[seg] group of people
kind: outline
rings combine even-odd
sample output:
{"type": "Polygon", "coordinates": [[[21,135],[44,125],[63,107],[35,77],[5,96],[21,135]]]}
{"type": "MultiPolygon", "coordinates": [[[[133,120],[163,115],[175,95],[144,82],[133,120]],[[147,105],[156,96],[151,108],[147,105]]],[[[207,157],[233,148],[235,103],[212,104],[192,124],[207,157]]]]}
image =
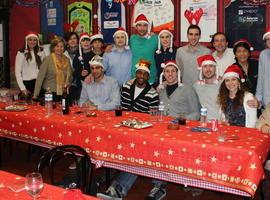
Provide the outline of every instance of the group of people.
{"type": "MultiPolygon", "coordinates": [[[[46,90],[50,89],[53,93],[55,101],[60,100],[64,87],[69,87],[70,99],[79,101],[81,105],[93,110],[113,110],[116,106],[121,105],[123,110],[147,113],[153,108],[157,108],[160,102],[164,102],[166,114],[173,117],[184,116],[190,120],[198,120],[200,115],[200,108],[205,106],[208,110],[207,120],[217,119],[228,125],[251,127],[257,127],[265,133],[270,133],[270,106],[266,107],[270,102],[269,82],[270,76],[270,27],[265,33],[263,37],[266,47],[261,53],[258,61],[251,58],[252,46],[247,40],[241,39],[234,44],[232,48],[228,48],[228,39],[224,33],[218,32],[213,35],[211,43],[214,49],[213,53],[209,48],[200,44],[201,28],[196,25],[190,25],[187,31],[188,42],[185,46],[176,48],[173,43],[173,35],[170,30],[163,30],[157,35],[149,31],[151,26],[145,16],[141,13],[135,21],[136,34],[131,35],[130,40],[125,29],[120,28],[113,34],[114,44],[108,46],[103,52],[103,35],[99,33],[91,36],[86,32],[79,36],[73,32],[67,34],[64,39],[56,35],[52,40],[49,53],[39,45],[38,34],[31,32],[26,35],[24,47],[16,53],[15,74],[22,95],[32,95],[34,99],[43,96],[46,90]],[[266,109],[258,121],[257,118],[264,109],[266,109]]],[[[104,199],[122,199],[126,195],[138,176],[122,171],[105,194],[97,194],[104,199]]],[[[154,187],[145,199],[161,199],[166,195],[165,182],[153,179],[154,187]]]]}

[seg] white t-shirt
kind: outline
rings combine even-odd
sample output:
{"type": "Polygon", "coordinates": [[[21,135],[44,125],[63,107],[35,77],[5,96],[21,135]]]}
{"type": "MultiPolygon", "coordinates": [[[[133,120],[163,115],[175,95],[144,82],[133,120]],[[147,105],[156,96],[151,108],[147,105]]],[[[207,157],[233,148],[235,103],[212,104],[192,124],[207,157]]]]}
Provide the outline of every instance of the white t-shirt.
{"type": "Polygon", "coordinates": [[[136,86],[135,85],[134,98],[135,100],[140,94],[143,90],[145,88],[140,88],[136,86]]]}
{"type": "Polygon", "coordinates": [[[212,54],[217,64],[216,68],[217,70],[217,74],[222,77],[224,73],[228,66],[229,66],[236,62],[235,60],[235,56],[233,52],[233,49],[231,48],[227,48],[223,54],[221,58],[217,56],[217,52],[215,50],[212,54]]]}

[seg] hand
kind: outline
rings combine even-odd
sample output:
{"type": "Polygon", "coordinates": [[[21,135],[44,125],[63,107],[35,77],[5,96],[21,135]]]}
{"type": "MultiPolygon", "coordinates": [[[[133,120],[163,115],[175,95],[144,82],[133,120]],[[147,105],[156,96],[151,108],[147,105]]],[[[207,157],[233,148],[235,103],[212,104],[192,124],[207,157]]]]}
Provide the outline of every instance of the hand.
{"type": "Polygon", "coordinates": [[[88,71],[84,69],[83,71],[82,69],[81,75],[84,77],[88,75],[88,71]]]}
{"type": "Polygon", "coordinates": [[[93,105],[92,105],[87,108],[90,110],[97,110],[97,106],[93,105]]]}
{"type": "Polygon", "coordinates": [[[34,101],[38,101],[38,97],[37,96],[33,96],[32,99],[34,101]]]}
{"type": "Polygon", "coordinates": [[[270,132],[270,126],[266,124],[264,124],[261,128],[262,133],[269,134],[270,132]]]}
{"type": "Polygon", "coordinates": [[[104,51],[105,53],[109,53],[112,52],[113,45],[107,45],[104,51]]]}
{"type": "Polygon", "coordinates": [[[259,102],[257,99],[257,98],[254,97],[254,99],[250,100],[247,101],[247,105],[252,108],[259,108],[260,103],[259,102]]]}
{"type": "Polygon", "coordinates": [[[94,79],[91,73],[85,78],[84,82],[87,84],[88,84],[92,83],[94,79]]]}
{"type": "Polygon", "coordinates": [[[21,90],[22,95],[25,97],[26,97],[31,93],[29,91],[25,89],[26,90],[21,90]]]}

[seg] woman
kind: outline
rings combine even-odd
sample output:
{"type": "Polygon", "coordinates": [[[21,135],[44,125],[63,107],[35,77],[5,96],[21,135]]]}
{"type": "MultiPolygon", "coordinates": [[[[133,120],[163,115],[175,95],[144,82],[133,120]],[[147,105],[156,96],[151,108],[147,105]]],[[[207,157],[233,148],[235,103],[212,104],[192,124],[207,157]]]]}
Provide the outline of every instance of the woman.
{"type": "Polygon", "coordinates": [[[248,90],[250,92],[255,95],[256,91],[258,75],[258,61],[250,58],[251,56],[251,52],[253,49],[250,44],[247,40],[242,39],[240,40],[234,44],[233,50],[235,57],[236,62],[235,64],[239,66],[242,71],[243,75],[243,76],[245,80],[244,84],[248,90]]]}
{"type": "Polygon", "coordinates": [[[36,80],[39,70],[41,63],[45,56],[45,54],[43,50],[39,45],[39,41],[38,34],[34,32],[28,32],[26,36],[25,37],[25,44],[23,48],[17,52],[17,54],[15,60],[15,74],[17,82],[22,94],[25,96],[31,95],[33,94],[36,80]]]}
{"type": "Polygon", "coordinates": [[[244,81],[242,72],[240,68],[236,65],[230,65],[226,70],[223,76],[223,81],[220,87],[218,97],[218,102],[224,115],[226,120],[228,121],[229,125],[237,126],[250,127],[255,127],[257,119],[257,112],[256,108],[251,108],[247,103],[248,100],[251,100],[255,97],[251,93],[247,92],[245,87],[241,82],[244,81]]]}
{"type": "Polygon", "coordinates": [[[73,60],[76,55],[78,52],[79,41],[79,37],[77,33],[75,32],[67,32],[64,37],[66,42],[67,42],[65,54],[70,60],[71,64],[72,67],[73,60]]]}
{"type": "Polygon", "coordinates": [[[53,40],[51,42],[51,54],[45,58],[40,68],[35,86],[34,95],[33,99],[37,99],[39,95],[44,95],[45,91],[49,88],[51,92],[53,92],[55,102],[61,100],[61,97],[63,93],[63,89],[65,86],[69,86],[71,82],[72,70],[69,59],[64,55],[65,48],[64,46],[64,42],[63,38],[56,36],[55,36],[53,40]]]}
{"type": "Polygon", "coordinates": [[[173,46],[173,34],[168,30],[165,29],[161,31],[158,36],[159,41],[158,44],[158,49],[155,54],[155,58],[157,71],[157,85],[158,85],[160,74],[162,73],[163,69],[161,66],[161,64],[171,60],[175,60],[177,48],[173,46]]]}

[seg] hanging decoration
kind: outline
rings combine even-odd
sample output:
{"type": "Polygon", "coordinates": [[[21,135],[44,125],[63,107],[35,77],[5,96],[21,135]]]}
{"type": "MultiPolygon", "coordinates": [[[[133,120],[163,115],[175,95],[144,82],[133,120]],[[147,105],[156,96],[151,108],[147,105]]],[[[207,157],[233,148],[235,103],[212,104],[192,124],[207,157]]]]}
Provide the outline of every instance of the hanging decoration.
{"type": "Polygon", "coordinates": [[[30,7],[38,7],[42,4],[48,3],[50,1],[48,0],[16,0],[15,3],[16,4],[21,6],[30,7]]]}

